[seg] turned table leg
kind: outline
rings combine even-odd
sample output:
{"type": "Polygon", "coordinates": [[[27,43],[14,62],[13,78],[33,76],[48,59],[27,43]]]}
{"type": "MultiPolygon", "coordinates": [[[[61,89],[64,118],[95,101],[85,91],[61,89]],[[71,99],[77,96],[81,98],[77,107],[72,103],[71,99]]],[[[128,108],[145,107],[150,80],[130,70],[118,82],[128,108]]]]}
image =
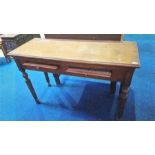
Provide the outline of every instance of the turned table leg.
{"type": "Polygon", "coordinates": [[[117,118],[119,121],[122,117],[124,112],[125,107],[125,103],[126,103],[129,90],[129,89],[131,82],[134,70],[131,70],[126,73],[123,81],[121,81],[120,89],[119,94],[119,106],[117,118]]]}
{"type": "Polygon", "coordinates": [[[15,60],[16,63],[19,69],[22,73],[26,83],[29,89],[37,104],[41,103],[40,102],[37,96],[32,84],[29,78],[27,73],[26,73],[24,68],[22,66],[20,62],[21,61],[15,60]]]}
{"type": "Polygon", "coordinates": [[[123,115],[124,110],[126,101],[127,99],[129,88],[129,86],[124,84],[121,84],[120,90],[119,101],[119,106],[118,115],[118,119],[121,119],[123,115]]]}
{"type": "Polygon", "coordinates": [[[36,102],[37,103],[39,104],[40,102],[37,96],[32,84],[29,78],[27,72],[26,74],[25,70],[22,71],[23,76],[25,79],[25,81],[30,91],[36,102]]]}
{"type": "Polygon", "coordinates": [[[57,85],[58,85],[62,84],[60,83],[59,74],[53,74],[54,77],[57,85]]]}
{"type": "Polygon", "coordinates": [[[50,80],[47,72],[44,72],[45,78],[47,82],[49,87],[51,87],[50,80]]]}
{"type": "Polygon", "coordinates": [[[111,89],[110,90],[112,94],[113,92],[113,95],[116,91],[116,81],[111,81],[111,89]]]}

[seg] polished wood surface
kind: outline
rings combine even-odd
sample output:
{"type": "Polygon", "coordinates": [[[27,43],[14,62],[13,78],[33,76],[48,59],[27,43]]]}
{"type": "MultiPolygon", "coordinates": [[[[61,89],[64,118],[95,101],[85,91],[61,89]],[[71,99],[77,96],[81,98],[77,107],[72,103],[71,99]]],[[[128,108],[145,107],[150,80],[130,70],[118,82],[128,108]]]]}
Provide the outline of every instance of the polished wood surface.
{"type": "Polygon", "coordinates": [[[139,60],[137,47],[136,43],[132,42],[117,42],[89,41],[85,41],[63,40],[41,39],[39,38],[30,41],[11,52],[9,55],[14,56],[20,56],[36,58],[40,58],[56,60],[63,60],[80,62],[84,62],[100,64],[119,65],[124,66],[128,66],[139,67],[139,60]]]}
{"type": "Polygon", "coordinates": [[[42,102],[38,98],[33,86],[26,72],[27,68],[29,70],[41,71],[44,72],[46,80],[49,86],[51,85],[47,72],[53,73],[55,79],[57,84],[60,84],[59,74],[63,74],[84,77],[111,80],[111,85],[110,89],[111,93],[115,93],[116,89],[116,82],[120,82],[121,87],[119,93],[119,107],[117,113],[117,117],[119,120],[122,118],[129,89],[135,69],[140,67],[138,52],[136,43],[132,42],[118,42],[88,41],[62,40],[34,39],[14,50],[10,54],[14,59],[19,69],[22,73],[28,87],[37,104],[42,102]]]}

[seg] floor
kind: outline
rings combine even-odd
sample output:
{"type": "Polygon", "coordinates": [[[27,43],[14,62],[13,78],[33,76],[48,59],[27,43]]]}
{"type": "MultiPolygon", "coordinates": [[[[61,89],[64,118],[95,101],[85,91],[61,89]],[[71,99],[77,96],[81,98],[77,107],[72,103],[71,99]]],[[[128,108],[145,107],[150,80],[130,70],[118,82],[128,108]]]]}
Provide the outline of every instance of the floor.
{"type": "MultiPolygon", "coordinates": [[[[33,121],[46,121],[89,121],[114,120],[115,113],[117,109],[118,100],[119,82],[117,85],[117,91],[115,95],[111,95],[109,92],[109,82],[105,81],[75,77],[62,75],[61,80],[62,85],[57,87],[53,78],[52,74],[49,74],[52,85],[52,87],[48,87],[44,77],[43,73],[31,71],[28,71],[30,79],[31,79],[35,89],[39,98],[43,103],[39,105],[36,105],[27,87],[26,86],[21,74],[18,70],[13,60],[10,64],[4,64],[4,63],[0,65],[0,120],[4,120],[33,121]]],[[[123,119],[132,121],[137,120],[137,121],[144,120],[155,120],[155,35],[125,35],[125,40],[137,41],[139,50],[141,64],[141,68],[135,72],[127,101],[123,119]]]]}

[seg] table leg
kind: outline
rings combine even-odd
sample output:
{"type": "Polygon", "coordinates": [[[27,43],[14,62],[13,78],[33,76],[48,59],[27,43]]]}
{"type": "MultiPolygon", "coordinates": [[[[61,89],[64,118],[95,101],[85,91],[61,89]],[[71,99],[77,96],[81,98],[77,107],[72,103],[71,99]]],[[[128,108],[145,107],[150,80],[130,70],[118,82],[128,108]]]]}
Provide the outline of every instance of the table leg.
{"type": "Polygon", "coordinates": [[[119,99],[119,103],[118,118],[120,120],[122,118],[125,106],[126,101],[127,99],[129,88],[129,86],[122,83],[121,82],[120,92],[119,99]]]}
{"type": "Polygon", "coordinates": [[[119,121],[122,117],[124,112],[125,105],[127,98],[129,90],[129,89],[131,82],[134,70],[130,70],[132,71],[126,73],[126,75],[124,79],[121,83],[119,94],[119,108],[117,118],[119,121]]]}
{"type": "Polygon", "coordinates": [[[112,94],[113,92],[113,95],[116,91],[116,81],[111,81],[111,89],[110,90],[112,94]]]}
{"type": "Polygon", "coordinates": [[[53,74],[54,77],[57,85],[58,85],[62,84],[60,83],[59,74],[53,74]]]}
{"type": "Polygon", "coordinates": [[[49,87],[51,87],[50,80],[47,72],[44,72],[45,78],[47,82],[49,87]]]}
{"type": "Polygon", "coordinates": [[[29,89],[37,104],[41,103],[40,102],[37,96],[32,84],[29,78],[27,72],[26,74],[25,70],[22,71],[23,76],[25,79],[25,81],[29,89]]]}
{"type": "Polygon", "coordinates": [[[41,103],[40,102],[37,96],[32,84],[29,78],[27,73],[26,73],[24,68],[22,66],[20,62],[21,61],[15,60],[16,63],[19,69],[22,73],[26,83],[29,89],[37,104],[41,103]]]}

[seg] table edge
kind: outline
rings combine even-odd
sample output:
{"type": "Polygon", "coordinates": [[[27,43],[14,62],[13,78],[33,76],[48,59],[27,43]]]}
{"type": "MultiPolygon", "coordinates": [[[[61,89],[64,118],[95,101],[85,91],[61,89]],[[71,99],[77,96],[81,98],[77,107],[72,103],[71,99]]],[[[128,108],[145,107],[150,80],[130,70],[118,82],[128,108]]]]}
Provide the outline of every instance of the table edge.
{"type": "Polygon", "coordinates": [[[139,62],[136,64],[131,64],[115,63],[104,62],[88,61],[79,60],[67,59],[52,58],[50,57],[51,58],[45,57],[43,58],[39,57],[35,57],[29,56],[17,55],[16,53],[16,55],[9,53],[7,54],[15,59],[20,59],[20,58],[24,59],[28,58],[29,59],[38,59],[42,60],[55,61],[63,62],[76,63],[88,64],[99,65],[113,66],[126,67],[137,68],[141,67],[140,63],[139,62]]]}

